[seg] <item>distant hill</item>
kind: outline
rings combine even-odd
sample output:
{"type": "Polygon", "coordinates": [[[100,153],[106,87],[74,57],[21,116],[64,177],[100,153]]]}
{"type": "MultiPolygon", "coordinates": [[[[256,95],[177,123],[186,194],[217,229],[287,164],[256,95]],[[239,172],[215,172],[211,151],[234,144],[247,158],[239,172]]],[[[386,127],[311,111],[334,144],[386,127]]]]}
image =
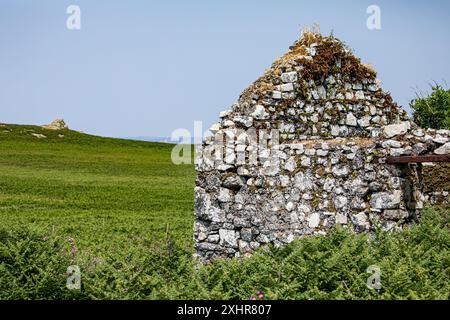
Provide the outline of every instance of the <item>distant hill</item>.
{"type": "Polygon", "coordinates": [[[131,146],[144,145],[150,146],[152,142],[157,145],[163,144],[167,146],[167,142],[162,140],[157,141],[140,139],[113,138],[107,137],[96,136],[73,130],[67,128],[58,130],[50,129],[41,126],[31,125],[21,125],[0,123],[0,139],[17,140],[37,141],[39,140],[43,142],[61,142],[84,143],[90,144],[95,143],[111,143],[119,145],[127,145],[131,146]]]}
{"type": "MultiPolygon", "coordinates": [[[[177,144],[182,142],[182,139],[176,140],[174,140],[170,137],[147,136],[146,136],[139,136],[135,137],[124,137],[125,139],[141,141],[155,142],[159,142],[173,144],[177,144]]],[[[196,139],[194,138],[191,138],[190,140],[190,144],[194,144],[196,139]]],[[[197,140],[201,141],[201,139],[197,139],[197,140]]]]}
{"type": "Polygon", "coordinates": [[[137,136],[135,137],[123,137],[124,139],[142,141],[154,142],[171,143],[178,143],[178,141],[174,141],[169,137],[148,136],[137,136]]]}

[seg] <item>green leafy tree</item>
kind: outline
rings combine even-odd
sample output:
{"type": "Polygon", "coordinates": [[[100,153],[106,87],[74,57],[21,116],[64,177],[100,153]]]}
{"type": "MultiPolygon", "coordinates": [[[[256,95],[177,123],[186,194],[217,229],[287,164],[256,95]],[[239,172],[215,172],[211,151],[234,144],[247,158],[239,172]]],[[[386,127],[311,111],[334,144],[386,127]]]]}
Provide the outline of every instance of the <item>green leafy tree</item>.
{"type": "Polygon", "coordinates": [[[410,106],[413,111],[413,119],[415,123],[424,128],[445,129],[450,129],[450,90],[446,89],[436,83],[432,88],[432,93],[428,96],[424,96],[421,94],[417,94],[417,98],[411,101],[410,106]]]}

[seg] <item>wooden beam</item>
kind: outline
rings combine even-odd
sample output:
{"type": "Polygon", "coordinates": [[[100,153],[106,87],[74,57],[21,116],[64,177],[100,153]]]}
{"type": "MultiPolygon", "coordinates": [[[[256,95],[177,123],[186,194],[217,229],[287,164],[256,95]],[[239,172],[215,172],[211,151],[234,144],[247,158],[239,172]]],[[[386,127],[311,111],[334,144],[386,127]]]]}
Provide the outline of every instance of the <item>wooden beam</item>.
{"type": "Polygon", "coordinates": [[[385,158],[385,163],[392,164],[413,163],[434,162],[450,162],[450,155],[420,155],[418,156],[390,156],[385,158]]]}

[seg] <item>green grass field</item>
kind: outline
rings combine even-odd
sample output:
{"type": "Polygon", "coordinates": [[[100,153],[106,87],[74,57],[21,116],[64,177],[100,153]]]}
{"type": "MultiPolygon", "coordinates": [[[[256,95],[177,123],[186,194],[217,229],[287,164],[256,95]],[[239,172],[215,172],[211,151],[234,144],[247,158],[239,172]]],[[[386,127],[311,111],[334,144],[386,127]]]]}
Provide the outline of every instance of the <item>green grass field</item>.
{"type": "Polygon", "coordinates": [[[62,132],[43,130],[38,127],[8,126],[11,132],[5,132],[6,128],[0,126],[0,212],[3,226],[31,225],[48,228],[48,232],[55,232],[74,237],[81,251],[89,250],[94,256],[110,249],[112,245],[116,250],[127,248],[159,243],[168,230],[180,240],[185,248],[191,247],[191,227],[193,223],[193,191],[195,176],[193,166],[173,166],[170,161],[171,145],[101,138],[66,130],[62,132]],[[45,134],[49,138],[41,139],[30,136],[30,131],[45,134]],[[57,136],[63,134],[63,139],[57,136]]]}
{"type": "Polygon", "coordinates": [[[377,233],[375,241],[368,241],[367,235],[356,235],[347,230],[337,229],[330,236],[298,240],[283,249],[268,248],[247,259],[219,261],[207,266],[197,266],[191,257],[194,252],[192,237],[195,171],[193,165],[174,166],[170,161],[171,145],[95,137],[69,130],[51,131],[34,126],[0,125],[0,299],[247,299],[258,290],[263,290],[267,299],[402,299],[407,298],[448,299],[450,288],[450,245],[448,208],[426,209],[421,223],[400,234],[377,233]],[[66,285],[66,270],[69,265],[80,265],[82,277],[82,290],[67,290],[66,285]],[[382,271],[382,289],[377,292],[366,287],[367,267],[374,264],[379,265],[382,271]],[[38,138],[31,134],[43,134],[47,138],[38,138]]]}

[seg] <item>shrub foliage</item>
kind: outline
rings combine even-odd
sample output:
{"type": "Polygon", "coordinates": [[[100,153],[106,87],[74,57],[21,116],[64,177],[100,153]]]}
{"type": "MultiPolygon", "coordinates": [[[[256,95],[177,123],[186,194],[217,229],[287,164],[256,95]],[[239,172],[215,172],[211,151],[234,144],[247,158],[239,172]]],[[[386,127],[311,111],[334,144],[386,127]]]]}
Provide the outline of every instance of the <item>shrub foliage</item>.
{"type": "Polygon", "coordinates": [[[0,230],[0,299],[248,299],[256,292],[262,292],[265,299],[448,299],[450,290],[449,218],[447,209],[426,209],[420,223],[396,234],[378,231],[371,235],[354,233],[344,228],[337,228],[328,236],[302,238],[282,248],[264,248],[249,258],[216,261],[208,265],[199,265],[192,257],[192,252],[181,247],[169,235],[159,250],[149,250],[145,253],[131,250],[125,254],[110,252],[101,259],[82,254],[81,250],[73,257],[67,239],[41,230],[19,227],[13,230],[0,230]],[[82,290],[68,290],[65,286],[67,265],[79,264],[82,274],[82,290]],[[366,269],[373,264],[381,269],[381,290],[369,289],[366,284],[369,274],[366,269]]]}
{"type": "Polygon", "coordinates": [[[417,98],[411,101],[410,105],[413,111],[413,119],[415,123],[424,128],[445,129],[450,129],[450,89],[448,90],[437,84],[432,87],[432,91],[429,96],[417,95],[417,98]]]}

